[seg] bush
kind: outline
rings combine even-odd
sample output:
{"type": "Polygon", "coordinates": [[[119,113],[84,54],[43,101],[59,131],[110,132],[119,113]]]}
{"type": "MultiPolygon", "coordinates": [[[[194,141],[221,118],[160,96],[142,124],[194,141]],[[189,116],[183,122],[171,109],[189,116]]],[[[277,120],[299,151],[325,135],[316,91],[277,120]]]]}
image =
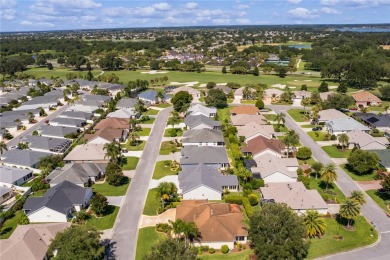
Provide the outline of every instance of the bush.
{"type": "Polygon", "coordinates": [[[169,224],[163,223],[159,223],[157,224],[156,225],[155,231],[156,230],[158,232],[168,233],[170,229],[169,224]]]}
{"type": "Polygon", "coordinates": [[[202,246],[200,247],[201,251],[206,252],[209,250],[209,246],[202,246]]]}
{"type": "Polygon", "coordinates": [[[264,180],[262,179],[252,179],[251,183],[253,191],[254,190],[256,190],[260,188],[260,187],[264,187],[265,185],[264,180]]]}
{"type": "Polygon", "coordinates": [[[51,187],[50,186],[42,177],[37,177],[34,181],[33,179],[33,183],[31,187],[31,191],[34,192],[41,190],[45,190],[51,187]]]}
{"type": "Polygon", "coordinates": [[[264,107],[264,102],[260,99],[256,101],[255,106],[259,109],[263,109],[264,107]]]}
{"type": "Polygon", "coordinates": [[[28,218],[24,213],[23,215],[20,219],[18,223],[20,225],[28,225],[30,223],[28,218]]]}
{"type": "Polygon", "coordinates": [[[329,138],[333,141],[337,140],[337,139],[336,135],[331,135],[331,138],[329,138]]]}
{"type": "Polygon", "coordinates": [[[243,185],[243,196],[247,196],[252,193],[253,189],[252,191],[252,185],[249,183],[247,183],[243,185]]]}
{"type": "Polygon", "coordinates": [[[171,208],[175,208],[181,204],[181,202],[173,202],[169,205],[171,205],[171,208]]]}
{"type": "Polygon", "coordinates": [[[230,195],[225,197],[225,202],[228,203],[242,205],[243,203],[243,197],[238,195],[230,195]]]}
{"type": "Polygon", "coordinates": [[[249,194],[248,199],[251,206],[254,206],[258,204],[259,203],[259,199],[258,199],[257,195],[252,193],[253,194],[249,194]]]}
{"type": "Polygon", "coordinates": [[[306,147],[300,147],[297,152],[296,157],[301,160],[305,160],[309,159],[312,155],[312,152],[310,148],[306,147]]]}
{"type": "Polygon", "coordinates": [[[239,139],[239,140],[242,144],[245,140],[245,137],[244,136],[240,136],[239,139]]]}
{"type": "Polygon", "coordinates": [[[227,254],[229,251],[229,247],[226,245],[222,245],[221,247],[221,251],[223,254],[227,254]]]}
{"type": "Polygon", "coordinates": [[[208,252],[210,253],[208,254],[214,254],[216,250],[213,248],[209,248],[208,252]]]}
{"type": "Polygon", "coordinates": [[[248,217],[252,216],[253,214],[253,209],[248,199],[249,198],[244,197],[242,200],[243,205],[248,217]]]}

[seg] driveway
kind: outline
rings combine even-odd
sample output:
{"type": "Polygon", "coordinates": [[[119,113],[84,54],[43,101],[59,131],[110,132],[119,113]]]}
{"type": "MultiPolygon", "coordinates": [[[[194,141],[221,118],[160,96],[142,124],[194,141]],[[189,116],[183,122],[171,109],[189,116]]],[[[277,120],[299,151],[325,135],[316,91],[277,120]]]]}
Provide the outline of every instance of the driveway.
{"type": "Polygon", "coordinates": [[[154,167],[158,153],[160,144],[170,111],[172,111],[172,107],[160,111],[151,132],[150,137],[145,147],[135,172],[135,174],[128,189],[116,220],[108,254],[108,259],[123,260],[134,260],[135,257],[138,233],[138,228],[147,195],[150,180],[154,171],[154,167]]]}
{"type": "Polygon", "coordinates": [[[125,153],[121,153],[124,155],[122,156],[129,157],[136,157],[140,158],[142,156],[143,152],[143,150],[139,151],[129,151],[125,153]]]}
{"type": "MultiPolygon", "coordinates": [[[[346,259],[363,260],[370,259],[389,259],[390,255],[390,220],[378,205],[368,196],[366,196],[367,203],[362,206],[362,214],[370,221],[374,224],[376,229],[381,233],[381,241],[376,245],[368,248],[355,250],[327,257],[329,259],[345,260],[346,259]]],[[[300,136],[300,140],[303,145],[311,148],[313,156],[316,160],[325,164],[333,162],[331,158],[324,152],[318,144],[312,140],[286,112],[292,106],[277,106],[267,106],[277,112],[284,112],[286,115],[286,126],[291,129],[295,130],[300,136]]],[[[348,196],[352,190],[361,190],[357,183],[352,180],[340,167],[337,167],[337,171],[338,179],[336,183],[341,190],[348,196]]]]}
{"type": "Polygon", "coordinates": [[[149,184],[149,189],[152,189],[157,187],[160,183],[165,182],[172,182],[177,186],[175,187],[179,187],[178,175],[170,175],[166,176],[157,180],[156,179],[152,179],[149,184]]]}
{"type": "Polygon", "coordinates": [[[176,209],[170,209],[161,214],[156,216],[152,216],[142,215],[142,219],[141,221],[140,228],[154,226],[157,224],[162,223],[169,223],[169,220],[174,221],[175,221],[176,217],[176,209]]]}
{"type": "Polygon", "coordinates": [[[370,190],[377,190],[382,188],[381,181],[382,180],[376,180],[374,181],[357,181],[357,183],[360,187],[361,189],[365,191],[370,190]]]}
{"type": "Polygon", "coordinates": [[[174,160],[179,162],[181,157],[181,152],[177,152],[172,154],[166,155],[158,155],[157,160],[157,161],[170,160],[174,160]]]}
{"type": "Polygon", "coordinates": [[[120,207],[124,196],[106,196],[109,205],[119,206],[120,207]]]}

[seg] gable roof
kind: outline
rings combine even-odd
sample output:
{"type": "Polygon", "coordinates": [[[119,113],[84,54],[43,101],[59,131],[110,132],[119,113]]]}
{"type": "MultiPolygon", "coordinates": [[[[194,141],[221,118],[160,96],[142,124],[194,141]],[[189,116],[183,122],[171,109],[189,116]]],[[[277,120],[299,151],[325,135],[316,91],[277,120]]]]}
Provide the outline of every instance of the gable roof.
{"type": "Polygon", "coordinates": [[[63,159],[66,161],[108,161],[109,159],[105,156],[104,145],[105,144],[87,144],[89,143],[82,145],[78,145],[63,159]]]}
{"type": "Polygon", "coordinates": [[[110,113],[105,117],[107,118],[115,118],[128,119],[137,115],[137,112],[132,108],[122,108],[120,109],[110,113]]]}
{"type": "Polygon", "coordinates": [[[183,138],[182,141],[184,143],[201,143],[220,142],[224,142],[224,139],[221,130],[203,128],[205,129],[191,129],[187,131],[183,134],[183,138]]]}
{"type": "Polygon", "coordinates": [[[205,116],[201,114],[202,115],[188,115],[184,120],[185,125],[191,128],[193,128],[199,125],[204,124],[209,126],[213,128],[214,127],[219,127],[221,122],[210,119],[210,117],[205,116]]]}
{"type": "Polygon", "coordinates": [[[359,91],[351,95],[355,100],[357,102],[375,102],[380,103],[381,101],[378,97],[371,93],[367,91],[363,90],[361,91],[359,91]]]}
{"type": "Polygon", "coordinates": [[[26,176],[33,172],[30,170],[17,168],[0,165],[0,182],[12,184],[16,181],[26,176]]]}
{"type": "Polygon", "coordinates": [[[266,124],[266,118],[262,115],[258,114],[254,115],[250,114],[239,114],[231,117],[232,125],[235,126],[241,126],[254,122],[258,124],[266,124]]]}
{"type": "Polygon", "coordinates": [[[125,129],[116,129],[108,127],[105,127],[107,128],[97,130],[94,134],[87,134],[84,136],[86,140],[91,141],[96,138],[99,137],[111,142],[115,140],[116,139],[120,139],[124,134],[125,129]]]}
{"type": "Polygon", "coordinates": [[[60,183],[65,180],[75,184],[83,184],[87,183],[90,177],[95,177],[99,176],[99,173],[105,173],[106,164],[88,163],[71,163],[66,165],[60,169],[52,171],[45,179],[50,180],[50,184],[55,185],[60,183]]]}
{"type": "Polygon", "coordinates": [[[112,99],[112,97],[111,96],[99,95],[89,95],[87,94],[82,96],[83,100],[89,101],[102,102],[106,103],[108,101],[112,99]]]}
{"type": "Polygon", "coordinates": [[[370,150],[370,152],[377,154],[380,160],[380,164],[386,168],[390,168],[390,150],[386,149],[382,149],[384,150],[370,150]]]}
{"type": "Polygon", "coordinates": [[[245,105],[241,106],[236,106],[231,109],[231,114],[235,114],[237,115],[241,114],[256,115],[259,113],[259,109],[257,107],[249,105],[245,105]]]}
{"type": "Polygon", "coordinates": [[[59,138],[55,138],[40,136],[34,136],[30,135],[32,136],[27,136],[24,140],[29,143],[29,148],[32,149],[40,149],[47,150],[53,152],[62,153],[66,151],[72,143],[72,141],[68,139],[59,138]]]}
{"type": "Polygon", "coordinates": [[[76,133],[80,131],[79,128],[73,127],[61,126],[43,125],[37,130],[43,135],[52,136],[63,137],[67,135],[72,133],[76,133]]]}
{"type": "Polygon", "coordinates": [[[386,147],[389,143],[388,139],[385,137],[376,137],[378,138],[373,137],[365,132],[360,131],[356,130],[354,130],[347,133],[346,133],[349,138],[349,143],[359,144],[360,148],[360,149],[364,149],[364,147],[372,143],[378,143],[378,144],[383,146],[383,149],[386,149],[386,147]]]}
{"type": "Polygon", "coordinates": [[[348,116],[342,112],[338,110],[334,109],[326,109],[328,110],[323,110],[319,111],[318,116],[319,114],[319,120],[322,121],[326,121],[333,120],[337,119],[348,118],[348,116]]]}
{"type": "Polygon", "coordinates": [[[262,136],[259,136],[247,141],[247,146],[244,146],[241,148],[242,152],[246,153],[250,153],[254,156],[257,154],[269,149],[279,154],[285,149],[285,146],[281,140],[275,139],[269,139],[262,136]]]}
{"type": "Polygon", "coordinates": [[[4,163],[23,166],[35,168],[39,162],[40,159],[46,156],[52,155],[50,154],[52,153],[39,152],[30,150],[26,150],[14,149],[12,150],[6,151],[1,157],[3,158],[2,161],[4,163]]]}
{"type": "Polygon", "coordinates": [[[136,103],[138,102],[138,100],[134,98],[123,98],[119,100],[116,106],[118,108],[134,108],[136,103]]]}
{"type": "Polygon", "coordinates": [[[129,119],[117,118],[107,118],[102,120],[93,128],[96,130],[107,128],[120,129],[129,129],[130,125],[129,124],[129,119]]]}
{"type": "Polygon", "coordinates": [[[182,157],[180,160],[180,164],[197,164],[201,163],[208,164],[228,164],[229,160],[227,156],[226,149],[223,147],[200,146],[199,146],[191,145],[193,146],[186,146],[182,148],[181,153],[182,157]]]}
{"type": "Polygon", "coordinates": [[[311,97],[311,92],[303,90],[299,90],[297,91],[293,91],[293,93],[295,97],[296,98],[311,97]]]}
{"type": "Polygon", "coordinates": [[[56,123],[60,125],[66,125],[80,127],[85,123],[86,123],[86,120],[84,119],[71,118],[63,117],[58,117],[49,121],[49,123],[56,123]]]}
{"type": "Polygon", "coordinates": [[[198,112],[207,116],[209,116],[211,114],[215,114],[217,113],[217,109],[213,107],[207,107],[201,104],[194,104],[196,105],[191,105],[187,112],[187,114],[191,114],[197,112],[198,112]]]}
{"type": "Polygon", "coordinates": [[[251,122],[240,127],[239,125],[237,128],[237,132],[238,136],[243,136],[247,139],[258,134],[259,134],[267,138],[271,138],[275,133],[273,125],[259,124],[255,122],[251,122]]]}
{"type": "Polygon", "coordinates": [[[92,118],[93,117],[93,113],[84,112],[80,111],[66,111],[57,116],[60,117],[65,117],[69,118],[82,119],[87,120],[92,118]]]}
{"type": "Polygon", "coordinates": [[[298,178],[296,170],[290,171],[287,167],[297,167],[297,169],[299,165],[296,158],[279,158],[275,156],[269,154],[265,154],[257,158],[255,158],[256,166],[251,168],[251,170],[255,175],[255,173],[260,174],[260,178],[265,178],[277,172],[279,172],[291,178],[298,178]]]}

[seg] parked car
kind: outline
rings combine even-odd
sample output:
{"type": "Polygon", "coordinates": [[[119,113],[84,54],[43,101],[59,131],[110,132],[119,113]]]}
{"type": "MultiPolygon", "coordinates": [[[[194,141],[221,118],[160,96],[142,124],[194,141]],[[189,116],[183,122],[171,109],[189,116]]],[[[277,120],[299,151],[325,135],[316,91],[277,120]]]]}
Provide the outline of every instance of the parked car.
{"type": "Polygon", "coordinates": [[[313,128],[312,127],[312,131],[318,131],[322,130],[322,127],[318,126],[313,128]]]}

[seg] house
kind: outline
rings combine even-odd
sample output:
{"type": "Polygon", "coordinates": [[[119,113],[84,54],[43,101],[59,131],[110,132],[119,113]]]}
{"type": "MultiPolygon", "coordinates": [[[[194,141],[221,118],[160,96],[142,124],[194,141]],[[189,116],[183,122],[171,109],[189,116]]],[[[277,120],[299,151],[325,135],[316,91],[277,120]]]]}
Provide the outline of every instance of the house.
{"type": "Polygon", "coordinates": [[[226,151],[224,147],[202,146],[185,146],[181,151],[181,157],[180,162],[182,169],[183,169],[199,164],[203,164],[217,169],[229,167],[229,160],[226,151]]]}
{"type": "Polygon", "coordinates": [[[12,189],[8,187],[0,186],[0,204],[1,204],[6,201],[12,197],[12,189]]]}
{"type": "Polygon", "coordinates": [[[251,155],[253,157],[251,158],[256,158],[266,154],[270,154],[277,157],[281,158],[286,149],[285,150],[285,146],[281,140],[275,139],[269,139],[262,136],[259,136],[247,141],[247,146],[242,146],[241,150],[245,156],[251,155]]]}
{"type": "Polygon", "coordinates": [[[237,192],[239,189],[239,185],[238,181],[237,176],[233,175],[222,175],[219,171],[214,168],[207,166],[203,164],[199,164],[194,166],[183,169],[179,174],[178,178],[179,180],[179,187],[181,190],[182,198],[185,200],[197,200],[201,199],[216,200],[222,200],[222,194],[225,189],[231,191],[237,192]]]}
{"type": "Polygon", "coordinates": [[[64,165],[61,169],[57,169],[51,172],[45,179],[49,182],[51,187],[58,185],[64,181],[68,181],[81,187],[88,187],[97,180],[98,180],[105,175],[106,164],[92,163],[70,163],[64,165]]]}
{"type": "Polygon", "coordinates": [[[340,111],[335,109],[326,109],[328,110],[323,110],[319,111],[318,116],[318,122],[326,122],[331,120],[342,119],[347,119],[348,117],[347,115],[340,111]]]}
{"type": "Polygon", "coordinates": [[[123,98],[119,100],[116,105],[117,108],[120,109],[126,108],[127,109],[134,109],[135,105],[137,104],[138,100],[134,98],[123,98]]]}
{"type": "Polygon", "coordinates": [[[123,143],[127,139],[129,131],[124,129],[116,129],[108,127],[106,127],[106,128],[95,131],[95,133],[91,134],[87,134],[83,137],[87,140],[88,143],[93,144],[104,144],[114,142],[123,143]]]}
{"type": "Polygon", "coordinates": [[[104,144],[85,144],[83,145],[79,145],[74,148],[63,160],[66,162],[86,163],[90,162],[97,163],[107,163],[109,162],[109,158],[105,155],[104,144]]]}
{"type": "Polygon", "coordinates": [[[76,111],[80,112],[95,113],[95,111],[102,108],[102,107],[91,105],[84,104],[79,102],[79,103],[74,104],[68,107],[67,111],[76,111]]]}
{"type": "Polygon", "coordinates": [[[84,112],[74,111],[66,111],[57,116],[59,117],[57,118],[70,118],[84,120],[88,122],[88,123],[92,123],[92,120],[94,116],[93,113],[84,112]]]}
{"type": "Polygon", "coordinates": [[[264,91],[264,98],[269,101],[268,103],[276,102],[280,100],[281,95],[284,93],[283,91],[279,89],[269,88],[264,91]]]}
{"type": "Polygon", "coordinates": [[[203,115],[189,115],[185,117],[184,122],[185,124],[188,129],[201,129],[205,128],[212,129],[216,129],[220,130],[221,129],[221,125],[219,121],[212,120],[211,118],[203,115]]]}
{"type": "Polygon", "coordinates": [[[389,140],[385,137],[373,137],[369,134],[368,133],[356,130],[354,130],[347,133],[346,133],[349,139],[348,147],[351,149],[355,147],[362,150],[380,150],[387,149],[387,148],[389,144],[389,140]]]}
{"type": "Polygon", "coordinates": [[[202,146],[224,146],[224,139],[221,131],[213,129],[204,128],[202,129],[191,129],[187,131],[183,134],[183,138],[182,140],[183,146],[193,145],[202,146]]]}
{"type": "Polygon", "coordinates": [[[49,123],[51,124],[49,125],[57,126],[74,127],[81,128],[87,124],[86,120],[84,119],[69,118],[63,117],[59,117],[52,119],[49,123]]]}
{"type": "Polygon", "coordinates": [[[387,172],[390,172],[390,150],[386,149],[381,149],[383,150],[370,150],[370,152],[372,152],[378,155],[379,159],[380,159],[379,164],[386,168],[387,172]]]}
{"type": "Polygon", "coordinates": [[[48,259],[47,252],[50,245],[58,233],[63,231],[67,228],[71,226],[71,223],[49,223],[45,224],[40,224],[18,225],[9,238],[0,240],[0,259],[27,260],[37,260],[48,259]]]}
{"type": "Polygon", "coordinates": [[[201,96],[201,92],[193,88],[187,86],[183,86],[181,87],[170,89],[168,93],[174,95],[181,91],[185,91],[189,93],[193,98],[194,99],[196,99],[200,97],[201,96]]]}
{"type": "Polygon", "coordinates": [[[12,149],[14,150],[9,150],[5,152],[1,155],[1,160],[4,165],[12,167],[14,166],[16,167],[32,169],[35,173],[37,171],[39,162],[41,158],[52,155],[51,153],[41,152],[29,150],[12,149]]]}
{"type": "Polygon", "coordinates": [[[124,119],[135,118],[139,118],[139,113],[138,113],[132,108],[122,108],[120,109],[115,111],[108,114],[107,114],[106,118],[119,118],[124,119]]]}
{"type": "Polygon", "coordinates": [[[267,187],[262,187],[260,188],[263,198],[261,203],[284,203],[288,206],[295,212],[300,215],[304,213],[308,210],[315,210],[322,214],[327,214],[328,210],[328,206],[325,202],[320,195],[317,190],[310,190],[306,189],[302,182],[297,182],[293,183],[269,183],[267,187]]]}
{"type": "Polygon", "coordinates": [[[32,170],[16,168],[14,167],[10,167],[2,165],[0,165],[0,186],[4,186],[11,187],[14,185],[16,186],[20,186],[26,182],[33,178],[33,174],[32,170]]]}
{"type": "Polygon", "coordinates": [[[252,93],[256,93],[256,90],[252,88],[248,88],[248,93],[246,96],[245,91],[246,87],[240,87],[234,91],[234,98],[237,99],[241,100],[244,99],[252,99],[252,95],[253,97],[254,95],[250,94],[252,93]]]}
{"type": "Polygon", "coordinates": [[[298,100],[299,102],[304,98],[309,97],[310,99],[311,95],[311,92],[303,90],[298,90],[300,91],[293,91],[293,101],[298,100]]]}
{"type": "Polygon", "coordinates": [[[93,195],[92,188],[87,188],[81,187],[68,181],[63,181],[57,185],[48,189],[42,197],[28,197],[23,207],[23,210],[29,219],[30,223],[37,222],[43,223],[48,222],[67,222],[69,218],[72,218],[74,212],[78,212],[87,206],[93,195]]]}
{"type": "Polygon", "coordinates": [[[129,120],[130,119],[114,118],[107,118],[102,120],[93,128],[96,130],[101,130],[106,128],[119,129],[127,130],[130,129],[129,120]]]}
{"type": "Polygon", "coordinates": [[[73,127],[57,126],[47,125],[43,125],[37,130],[40,135],[46,137],[59,138],[63,138],[72,135],[78,135],[76,134],[80,133],[80,128],[73,127]]]}
{"type": "Polygon", "coordinates": [[[322,101],[326,101],[329,97],[330,96],[336,93],[333,91],[329,91],[327,92],[320,92],[319,94],[322,101]]]}
{"type": "Polygon", "coordinates": [[[256,137],[261,136],[262,136],[269,139],[275,138],[275,133],[273,125],[271,125],[259,124],[255,122],[251,122],[242,126],[238,126],[237,129],[237,134],[240,138],[242,136],[245,140],[246,142],[256,137]]]}
{"type": "Polygon", "coordinates": [[[297,182],[297,171],[299,166],[298,162],[296,158],[280,158],[270,154],[265,154],[254,159],[255,163],[250,169],[253,174],[254,178],[263,179],[265,183],[284,182],[297,182]]]}
{"type": "Polygon", "coordinates": [[[83,95],[82,98],[83,100],[88,101],[92,101],[102,103],[106,103],[113,99],[112,98],[111,96],[99,95],[83,95]]]}
{"type": "Polygon", "coordinates": [[[267,124],[266,119],[263,115],[257,114],[258,115],[244,114],[239,114],[231,117],[232,125],[237,127],[239,126],[243,126],[253,122],[259,124],[267,124]]]}
{"type": "Polygon", "coordinates": [[[225,203],[209,202],[206,200],[183,200],[176,210],[176,220],[180,219],[186,222],[194,222],[200,232],[201,238],[199,242],[196,242],[196,246],[209,246],[210,248],[219,249],[223,245],[227,245],[232,250],[236,242],[245,244],[247,242],[248,232],[243,214],[238,205],[225,203]]]}
{"type": "MultiPolygon", "coordinates": [[[[154,90],[146,90],[146,91],[140,93],[138,96],[139,99],[144,101],[149,102],[153,105],[160,102],[159,98],[157,98],[157,96],[158,92],[154,90]]],[[[166,94],[164,94],[164,102],[167,101],[169,101],[171,98],[171,96],[166,94]]]]}
{"type": "Polygon", "coordinates": [[[195,105],[191,105],[187,112],[187,115],[203,115],[209,117],[215,117],[217,114],[217,109],[213,107],[207,107],[203,105],[199,104],[193,104],[195,105]]]}
{"type": "Polygon", "coordinates": [[[232,93],[233,90],[229,87],[225,85],[218,85],[213,89],[218,89],[224,92],[225,95],[230,95],[228,94],[232,93]]]}
{"type": "Polygon", "coordinates": [[[370,127],[373,128],[375,128],[379,130],[384,131],[388,130],[390,127],[390,115],[386,114],[387,115],[380,115],[372,113],[361,113],[357,112],[359,113],[354,113],[353,116],[354,118],[358,118],[361,120],[370,127]]]}
{"type": "Polygon", "coordinates": [[[355,100],[356,104],[356,106],[361,107],[375,106],[379,106],[383,103],[382,102],[377,96],[367,91],[364,90],[360,91],[359,91],[351,95],[354,100],[355,100]]]}
{"type": "Polygon", "coordinates": [[[249,105],[245,105],[241,106],[236,106],[231,109],[231,115],[234,116],[242,114],[254,115],[258,115],[259,113],[259,109],[257,107],[249,105]]]}
{"type": "Polygon", "coordinates": [[[58,96],[52,96],[49,95],[45,96],[39,96],[32,98],[32,99],[25,102],[19,107],[14,109],[15,110],[26,110],[42,108],[47,111],[48,111],[50,107],[57,107],[60,98],[56,97],[58,96]]]}
{"type": "Polygon", "coordinates": [[[57,138],[48,137],[40,136],[28,136],[22,140],[28,144],[29,149],[34,151],[51,153],[54,154],[62,154],[66,152],[69,148],[72,143],[71,139],[57,138]]]}
{"type": "Polygon", "coordinates": [[[356,130],[367,132],[371,131],[370,130],[369,128],[363,125],[357,121],[350,117],[346,117],[348,118],[338,119],[332,120],[325,122],[325,126],[327,130],[330,134],[338,136],[339,135],[343,133],[346,133],[351,131],[356,130]]]}

